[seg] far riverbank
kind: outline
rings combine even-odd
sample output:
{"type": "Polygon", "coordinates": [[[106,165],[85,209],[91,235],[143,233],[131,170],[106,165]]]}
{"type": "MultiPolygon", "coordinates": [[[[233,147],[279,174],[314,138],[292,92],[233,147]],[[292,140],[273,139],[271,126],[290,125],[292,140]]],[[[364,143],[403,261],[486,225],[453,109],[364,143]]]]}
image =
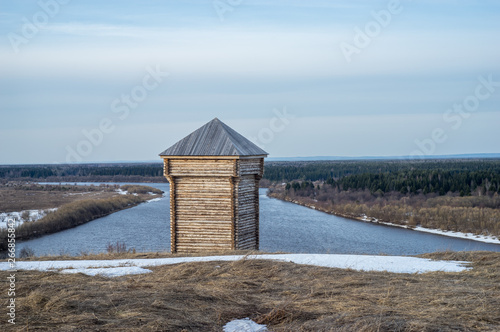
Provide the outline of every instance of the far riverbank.
{"type": "Polygon", "coordinates": [[[500,245],[500,239],[494,236],[478,235],[478,234],[458,232],[427,228],[419,226],[411,226],[402,224],[398,224],[387,221],[382,221],[376,218],[364,215],[357,215],[341,213],[332,209],[328,209],[323,207],[317,202],[312,201],[305,197],[297,197],[291,198],[275,192],[268,192],[267,196],[274,198],[295,204],[326,213],[340,217],[358,221],[371,223],[394,227],[409,229],[415,231],[435,234],[449,237],[458,238],[500,245]]]}

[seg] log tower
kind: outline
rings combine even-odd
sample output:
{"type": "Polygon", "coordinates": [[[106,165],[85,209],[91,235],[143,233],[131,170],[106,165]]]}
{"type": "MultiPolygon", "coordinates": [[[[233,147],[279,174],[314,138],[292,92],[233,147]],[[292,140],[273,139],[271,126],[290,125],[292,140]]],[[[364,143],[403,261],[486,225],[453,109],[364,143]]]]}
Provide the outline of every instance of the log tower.
{"type": "Polygon", "coordinates": [[[263,174],[264,159],[267,153],[216,118],[159,154],[164,159],[164,173],[170,184],[170,216],[171,252],[189,252],[231,250],[259,250],[259,182],[263,174]]]}

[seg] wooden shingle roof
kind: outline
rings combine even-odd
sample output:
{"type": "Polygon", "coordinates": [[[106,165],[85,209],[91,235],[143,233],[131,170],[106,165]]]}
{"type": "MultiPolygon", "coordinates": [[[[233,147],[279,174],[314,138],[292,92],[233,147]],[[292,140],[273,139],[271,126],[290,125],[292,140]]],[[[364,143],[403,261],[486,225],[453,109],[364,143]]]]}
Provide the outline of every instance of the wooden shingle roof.
{"type": "Polygon", "coordinates": [[[217,118],[216,118],[179,141],[172,146],[161,153],[160,156],[266,156],[269,154],[225,124],[217,118]]]}

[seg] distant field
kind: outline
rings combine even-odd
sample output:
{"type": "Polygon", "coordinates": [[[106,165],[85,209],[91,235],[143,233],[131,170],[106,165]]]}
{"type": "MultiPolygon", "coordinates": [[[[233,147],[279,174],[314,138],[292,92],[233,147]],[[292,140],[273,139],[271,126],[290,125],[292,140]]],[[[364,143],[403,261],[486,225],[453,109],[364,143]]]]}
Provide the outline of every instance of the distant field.
{"type": "Polygon", "coordinates": [[[26,184],[23,185],[19,184],[14,186],[0,185],[0,212],[16,212],[24,210],[41,210],[55,208],[74,201],[88,199],[104,199],[119,195],[116,190],[119,186],[99,186],[87,187],[69,185],[57,186],[26,184]]]}

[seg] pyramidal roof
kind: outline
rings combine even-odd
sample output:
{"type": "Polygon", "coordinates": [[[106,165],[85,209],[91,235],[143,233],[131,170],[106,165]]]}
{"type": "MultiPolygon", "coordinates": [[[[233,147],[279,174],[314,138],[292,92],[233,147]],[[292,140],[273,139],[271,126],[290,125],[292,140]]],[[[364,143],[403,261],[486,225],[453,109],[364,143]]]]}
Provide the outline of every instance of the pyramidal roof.
{"type": "Polygon", "coordinates": [[[225,124],[217,118],[216,118],[179,141],[169,148],[161,153],[160,156],[258,156],[267,155],[269,154],[225,124]]]}

